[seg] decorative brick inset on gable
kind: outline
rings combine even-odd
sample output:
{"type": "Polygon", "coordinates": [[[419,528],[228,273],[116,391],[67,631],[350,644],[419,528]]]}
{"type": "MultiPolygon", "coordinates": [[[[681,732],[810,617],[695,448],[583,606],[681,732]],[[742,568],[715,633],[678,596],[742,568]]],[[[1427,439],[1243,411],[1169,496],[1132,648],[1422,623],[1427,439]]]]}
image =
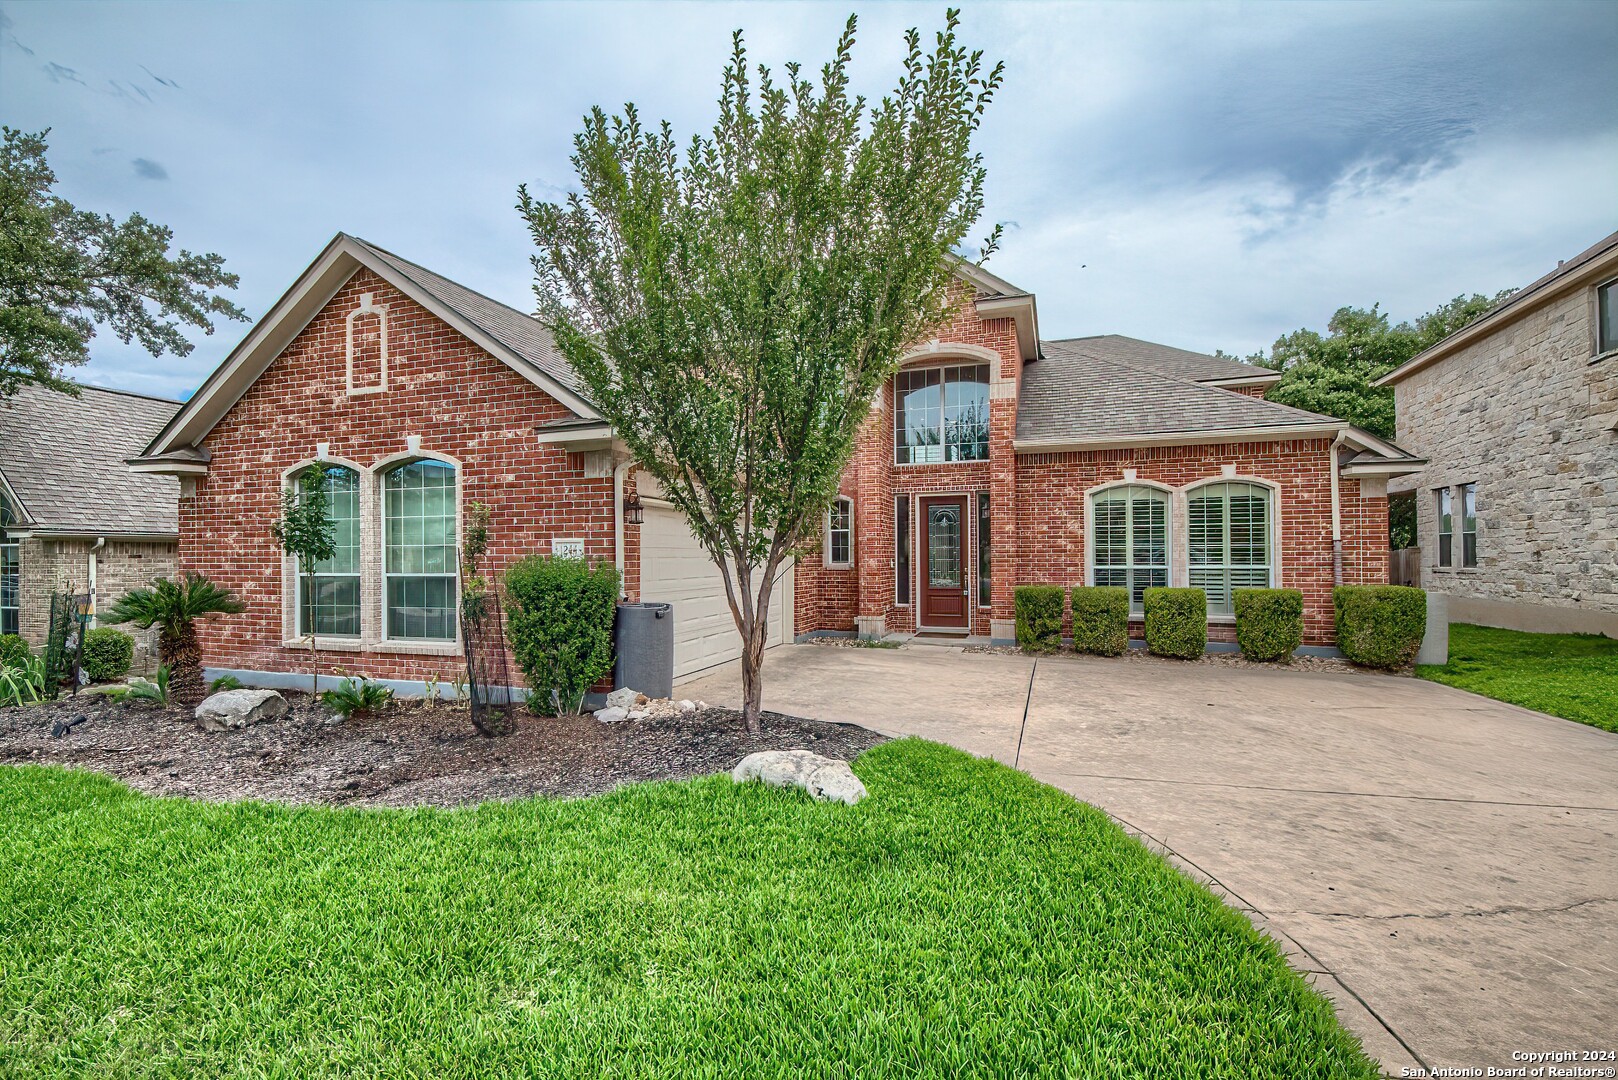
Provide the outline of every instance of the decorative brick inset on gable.
{"type": "MultiPolygon", "coordinates": [[[[549,551],[552,538],[583,538],[591,562],[614,561],[614,507],[612,477],[587,474],[583,455],[537,442],[535,426],[573,415],[567,408],[371,272],[362,268],[349,279],[203,440],[212,457],[209,472],[180,503],[180,569],[200,571],[234,591],[247,603],[247,612],[203,624],[200,634],[208,667],[297,673],[307,671],[307,649],[285,647],[283,559],[269,527],[278,514],[283,473],[325,448],[325,455],[369,469],[410,452],[407,436],[416,436],[419,452],[460,462],[458,495],[462,512],[475,501],[489,505],[491,516],[487,570],[496,575],[521,556],[549,551]],[[365,304],[386,311],[389,391],[384,395],[348,394],[349,315],[365,304]]],[[[354,650],[322,652],[319,669],[414,681],[455,672],[458,658],[371,641],[354,650]]],[[[639,527],[625,526],[626,582],[632,599],[638,597],[639,527]]],[[[376,554],[381,548],[364,536],[361,550],[376,554]]]]}
{"type": "Polygon", "coordinates": [[[359,305],[347,316],[346,367],[346,391],[350,394],[377,393],[388,389],[388,325],[386,308],[376,304],[374,292],[361,293],[359,305]]]}

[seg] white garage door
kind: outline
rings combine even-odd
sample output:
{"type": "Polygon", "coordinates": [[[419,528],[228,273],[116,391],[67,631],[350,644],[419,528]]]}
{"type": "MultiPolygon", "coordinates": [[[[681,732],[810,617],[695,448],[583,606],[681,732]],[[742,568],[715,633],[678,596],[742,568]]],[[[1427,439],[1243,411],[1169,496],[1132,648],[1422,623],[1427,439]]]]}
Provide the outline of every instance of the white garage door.
{"type": "MultiPolygon", "coordinates": [[[[741,641],[726,598],[721,573],[689,531],[683,516],[673,509],[650,504],[646,507],[641,535],[641,600],[672,603],[675,622],[674,677],[679,679],[740,657],[741,641]]],[[[773,590],[769,617],[770,647],[789,641],[793,575],[790,567],[773,590]]]]}

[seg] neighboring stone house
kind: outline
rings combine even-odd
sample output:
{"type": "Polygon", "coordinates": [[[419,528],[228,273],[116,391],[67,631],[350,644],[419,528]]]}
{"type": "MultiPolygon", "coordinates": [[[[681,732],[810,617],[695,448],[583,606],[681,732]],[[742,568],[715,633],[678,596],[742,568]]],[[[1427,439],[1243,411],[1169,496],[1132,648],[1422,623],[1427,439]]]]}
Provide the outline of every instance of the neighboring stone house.
{"type": "MultiPolygon", "coordinates": [[[[739,644],[717,572],[676,513],[636,471],[538,321],[358,239],[340,233],[155,438],[133,467],[180,477],[180,563],[236,590],[249,610],[203,628],[207,667],[264,684],[292,685],[306,663],[303,636],[315,625],[328,667],[390,680],[404,693],[459,667],[455,549],[466,508],[480,502],[491,508],[489,566],[497,571],[528,552],[556,552],[618,563],[628,597],[674,603],[677,678],[734,658],[739,644]],[[306,585],[269,532],[283,489],[311,468],[323,469],[339,516],[339,553],[306,585]]],[[[1005,641],[1013,635],[1013,589],[1022,582],[1118,582],[1138,595],[1149,584],[1194,584],[1209,590],[1214,637],[1231,641],[1230,590],[1245,585],[1288,585],[1305,591],[1307,643],[1330,645],[1332,582],[1384,582],[1387,572],[1386,479],[1420,463],[1349,424],[1261,400],[1275,372],[1117,336],[1040,343],[1034,296],[970,265],[958,271],[959,313],[947,328],[909,353],[868,423],[817,551],[784,572],[770,616],[772,643],[811,633],[931,631],[1005,641]]]]}
{"type": "MultiPolygon", "coordinates": [[[[178,483],[171,477],[133,474],[124,460],[141,451],[176,411],[180,402],[84,385],[77,397],[35,386],[25,386],[0,403],[0,581],[0,632],[20,633],[36,648],[45,644],[51,593],[69,591],[86,596],[92,613],[104,609],[127,589],[176,571],[178,483]]],[[[152,644],[150,633],[136,633],[139,665],[145,663],[152,644]]]]}
{"type": "Polygon", "coordinates": [[[1618,637],[1618,233],[1614,233],[1507,299],[1476,322],[1408,362],[1378,382],[1395,388],[1399,443],[1431,461],[1421,473],[1394,480],[1393,491],[1417,493],[1423,587],[1446,595],[1450,620],[1536,631],[1595,632],[1618,637]]]}

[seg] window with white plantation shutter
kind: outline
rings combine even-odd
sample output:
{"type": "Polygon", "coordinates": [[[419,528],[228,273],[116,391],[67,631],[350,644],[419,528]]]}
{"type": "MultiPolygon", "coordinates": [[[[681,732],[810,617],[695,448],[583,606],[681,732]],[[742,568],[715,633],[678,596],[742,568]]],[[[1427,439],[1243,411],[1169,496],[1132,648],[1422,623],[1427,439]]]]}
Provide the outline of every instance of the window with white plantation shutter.
{"type": "Polygon", "coordinates": [[[1220,482],[1200,486],[1189,493],[1186,522],[1190,586],[1205,590],[1210,614],[1233,615],[1233,590],[1241,588],[1266,588],[1272,585],[1271,529],[1272,515],[1272,492],[1263,486],[1237,482],[1220,482]]]}
{"type": "Polygon", "coordinates": [[[1131,610],[1138,613],[1142,610],[1144,589],[1168,585],[1169,535],[1169,502],[1167,493],[1139,484],[1108,488],[1092,496],[1092,579],[1095,585],[1123,587],[1129,589],[1131,610]]]}

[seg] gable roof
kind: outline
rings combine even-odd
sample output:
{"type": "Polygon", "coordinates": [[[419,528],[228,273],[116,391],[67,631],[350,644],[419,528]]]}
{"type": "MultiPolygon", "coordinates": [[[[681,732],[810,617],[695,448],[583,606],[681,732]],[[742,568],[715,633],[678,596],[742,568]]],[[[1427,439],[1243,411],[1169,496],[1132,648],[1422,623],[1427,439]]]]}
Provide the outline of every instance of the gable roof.
{"type": "MultiPolygon", "coordinates": [[[[1040,444],[1072,446],[1187,441],[1193,436],[1228,436],[1235,432],[1258,437],[1330,434],[1348,426],[1342,421],[1161,372],[1159,359],[1124,359],[1133,353],[1094,348],[1094,339],[1043,342],[1044,358],[1025,367],[1018,402],[1016,437],[1019,449],[1037,450],[1040,444]]],[[[1182,351],[1156,346],[1173,354],[1182,351]]]]}
{"type": "Polygon", "coordinates": [[[1614,232],[1516,292],[1468,325],[1450,335],[1374,382],[1376,386],[1392,385],[1457,350],[1493,332],[1567,289],[1589,285],[1603,279],[1618,269],[1618,232],[1614,232]]]}
{"type": "Polygon", "coordinates": [[[139,469],[160,471],[193,463],[197,445],[359,268],[366,267],[503,363],[550,394],[579,417],[598,418],[598,414],[580,392],[578,381],[542,324],[533,317],[458,284],[357,237],[340,232],[280,298],[132,463],[139,469]]]}
{"type": "Polygon", "coordinates": [[[176,401],[85,385],[78,398],[30,384],[0,403],[0,480],[13,498],[17,532],[77,535],[176,535],[179,484],[171,477],[131,473],[123,460],[140,451],[181,405],[176,401]]]}
{"type": "Polygon", "coordinates": [[[1215,385],[1259,385],[1279,381],[1281,372],[1236,360],[1199,353],[1116,334],[1065,339],[1047,344],[1100,359],[1127,363],[1163,374],[1215,385]]]}

